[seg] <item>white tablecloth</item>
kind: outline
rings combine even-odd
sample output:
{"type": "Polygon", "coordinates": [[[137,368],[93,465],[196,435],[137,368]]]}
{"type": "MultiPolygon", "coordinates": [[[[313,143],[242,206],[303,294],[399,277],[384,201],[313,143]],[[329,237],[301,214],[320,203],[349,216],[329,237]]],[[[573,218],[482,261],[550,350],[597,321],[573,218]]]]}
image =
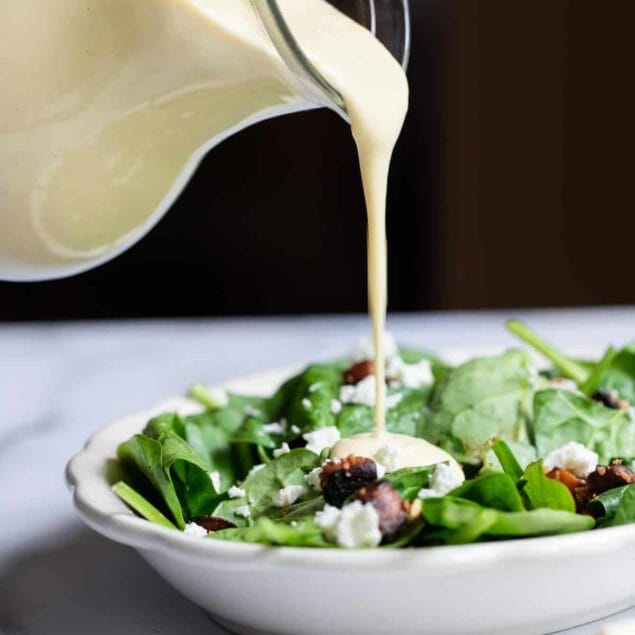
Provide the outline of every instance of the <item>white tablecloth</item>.
{"type": "MultiPolygon", "coordinates": [[[[116,545],[86,529],[75,515],[63,479],[64,464],[96,428],[114,418],[145,407],[187,388],[194,381],[217,382],[256,371],[342,355],[369,329],[365,316],[329,317],[291,319],[255,319],[24,325],[0,325],[0,633],[19,633],[23,635],[135,633],[139,635],[185,633],[190,635],[222,633],[203,612],[165,585],[132,550],[116,545]]],[[[502,327],[506,314],[486,313],[416,314],[391,316],[388,326],[401,342],[433,349],[456,349],[464,346],[503,347],[514,342],[502,327]]],[[[600,350],[607,342],[621,343],[635,338],[635,309],[589,309],[522,313],[539,331],[565,348],[600,350]]],[[[598,634],[600,622],[568,631],[580,635],[598,634]]],[[[635,608],[626,613],[635,618],[635,608]]]]}

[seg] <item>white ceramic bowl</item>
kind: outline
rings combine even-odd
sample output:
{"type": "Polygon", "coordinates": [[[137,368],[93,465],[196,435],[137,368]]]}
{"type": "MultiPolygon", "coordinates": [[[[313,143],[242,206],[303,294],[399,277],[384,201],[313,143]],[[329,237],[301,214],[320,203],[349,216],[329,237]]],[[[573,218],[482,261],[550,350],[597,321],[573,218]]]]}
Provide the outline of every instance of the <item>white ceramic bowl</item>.
{"type": "MultiPolygon", "coordinates": [[[[134,547],[157,572],[182,594],[212,614],[216,620],[235,633],[322,635],[326,632],[373,635],[393,633],[447,635],[453,634],[522,635],[541,634],[580,624],[633,605],[635,598],[632,573],[635,569],[635,525],[568,535],[492,543],[407,550],[343,550],[269,547],[196,538],[151,524],[135,516],[111,491],[105,476],[106,462],[114,457],[117,444],[143,428],[149,417],[164,410],[192,408],[191,401],[176,398],[148,411],[124,418],[102,428],[70,462],[66,471],[78,512],[90,527],[115,541],[134,547]]],[[[289,369],[229,383],[227,388],[255,394],[270,394],[289,369]]]]}

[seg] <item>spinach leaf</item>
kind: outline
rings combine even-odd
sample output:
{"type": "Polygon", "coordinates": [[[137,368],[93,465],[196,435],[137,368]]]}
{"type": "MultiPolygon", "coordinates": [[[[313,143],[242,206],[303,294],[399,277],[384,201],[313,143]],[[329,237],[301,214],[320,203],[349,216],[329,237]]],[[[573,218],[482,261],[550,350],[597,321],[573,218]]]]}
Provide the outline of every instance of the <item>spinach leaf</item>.
{"type": "Polygon", "coordinates": [[[155,507],[146,499],[123,481],[119,481],[112,486],[112,491],[139,515],[152,523],[169,528],[176,529],[176,526],[169,520],[155,507]]]}
{"type": "Polygon", "coordinates": [[[575,512],[575,501],[571,492],[564,484],[554,479],[547,477],[544,473],[542,459],[529,465],[525,470],[522,476],[523,487],[523,491],[527,498],[531,509],[544,508],[575,512]]]}
{"type": "Polygon", "coordinates": [[[292,521],[292,523],[282,522],[277,522],[266,517],[262,516],[256,521],[256,525],[262,534],[265,540],[271,544],[300,547],[330,547],[335,546],[324,538],[321,531],[316,525],[312,516],[307,516],[302,519],[292,521]]]}
{"type": "Polygon", "coordinates": [[[450,371],[446,379],[437,386],[431,401],[431,414],[423,428],[423,436],[428,440],[454,453],[461,461],[476,464],[480,462],[480,454],[483,444],[494,437],[506,440],[524,442],[528,441],[525,417],[533,382],[533,373],[530,359],[526,352],[511,350],[499,357],[479,358],[467,362],[450,371]]]}
{"type": "Polygon", "coordinates": [[[182,508],[171,478],[163,463],[163,453],[161,444],[156,440],[144,435],[139,434],[119,445],[117,452],[119,459],[126,465],[130,467],[136,467],[152,486],[158,491],[170,512],[177,525],[181,530],[186,526],[182,508]]]}
{"type": "Polygon", "coordinates": [[[239,527],[244,526],[249,522],[243,517],[235,513],[238,508],[249,505],[252,520],[273,506],[273,500],[280,489],[292,485],[306,486],[305,475],[320,464],[320,458],[313,452],[300,448],[284,454],[270,462],[260,469],[248,475],[241,487],[245,490],[245,497],[241,498],[222,501],[214,510],[213,515],[230,521],[239,527]]]}
{"type": "Polygon", "coordinates": [[[499,440],[495,440],[492,446],[494,452],[504,472],[508,475],[516,482],[522,477],[523,471],[514,454],[506,442],[499,440]]]}
{"type": "Polygon", "coordinates": [[[616,526],[635,522],[635,483],[626,486],[615,509],[615,513],[612,519],[602,523],[602,526],[616,526]]]}
{"type": "Polygon", "coordinates": [[[598,372],[597,388],[610,390],[614,390],[618,393],[619,397],[635,405],[635,344],[630,344],[611,356],[610,360],[608,360],[598,372]]]}
{"type": "Polygon", "coordinates": [[[523,502],[517,488],[515,480],[503,473],[491,472],[467,481],[457,488],[450,492],[450,496],[471,501],[479,504],[484,507],[491,508],[496,510],[514,512],[524,510],[523,502]]]}
{"type": "Polygon", "coordinates": [[[289,402],[289,406],[286,418],[290,425],[297,425],[304,433],[323,427],[336,426],[336,419],[331,410],[331,402],[339,397],[343,369],[341,364],[316,364],[308,367],[295,380],[294,393],[289,402]]]}
{"type": "Polygon", "coordinates": [[[614,457],[630,458],[635,456],[635,421],[629,412],[611,409],[586,397],[566,391],[550,389],[536,392],[534,399],[534,418],[533,423],[535,442],[539,456],[544,456],[570,441],[577,441],[598,453],[601,463],[607,463],[614,457]]]}
{"type": "MultiPolygon", "coordinates": [[[[423,509],[424,517],[430,525],[455,530],[460,530],[472,523],[470,534],[474,541],[479,537],[476,527],[483,527],[483,535],[500,538],[543,535],[576,532],[590,529],[595,525],[592,517],[559,510],[543,509],[528,511],[504,512],[491,509],[485,510],[496,515],[495,519],[490,515],[483,520],[482,513],[485,508],[473,502],[450,496],[439,498],[432,498],[424,500],[423,509]]],[[[443,538],[446,542],[452,540],[452,534],[446,534],[443,538]]]]}
{"type": "Polygon", "coordinates": [[[434,470],[436,466],[432,466],[405,468],[400,469],[386,475],[384,478],[392,483],[403,499],[412,502],[417,496],[419,491],[423,488],[427,486],[430,475],[434,470]]]}
{"type": "MultiPolygon", "coordinates": [[[[403,388],[393,389],[388,390],[389,395],[401,395],[399,401],[386,411],[386,425],[389,432],[421,437],[425,424],[425,419],[427,412],[427,403],[431,388],[403,388]]],[[[337,418],[336,424],[341,433],[342,437],[347,437],[364,432],[370,432],[373,427],[373,409],[365,405],[351,404],[345,404],[337,418]]]]}
{"type": "Polygon", "coordinates": [[[615,516],[622,499],[627,490],[634,485],[633,484],[607,490],[591,500],[587,505],[587,511],[595,517],[600,518],[604,521],[612,520],[615,516]]]}
{"type": "Polygon", "coordinates": [[[167,433],[173,433],[185,439],[184,431],[185,425],[183,420],[177,413],[164,413],[151,419],[150,420],[143,431],[143,434],[157,440],[163,435],[167,433]]]}

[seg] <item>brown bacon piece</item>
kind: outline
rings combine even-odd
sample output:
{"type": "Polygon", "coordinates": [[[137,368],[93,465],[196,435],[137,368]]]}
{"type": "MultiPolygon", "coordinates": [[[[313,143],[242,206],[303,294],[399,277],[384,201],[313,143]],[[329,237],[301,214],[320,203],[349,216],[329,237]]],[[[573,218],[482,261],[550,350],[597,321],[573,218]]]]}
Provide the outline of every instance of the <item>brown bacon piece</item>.
{"type": "Polygon", "coordinates": [[[354,498],[363,502],[372,504],[379,516],[379,528],[382,534],[383,540],[389,540],[395,537],[407,519],[407,512],[405,503],[390,481],[383,480],[359,489],[354,498]]]}
{"type": "Polygon", "coordinates": [[[224,519],[212,516],[204,516],[200,517],[197,517],[192,520],[197,524],[205,528],[209,532],[213,532],[236,527],[234,524],[224,519]]]}
{"type": "Polygon", "coordinates": [[[320,475],[320,484],[326,503],[341,508],[346,499],[362,487],[377,480],[377,469],[376,464],[372,459],[350,455],[344,459],[336,459],[325,464],[320,475]]]}

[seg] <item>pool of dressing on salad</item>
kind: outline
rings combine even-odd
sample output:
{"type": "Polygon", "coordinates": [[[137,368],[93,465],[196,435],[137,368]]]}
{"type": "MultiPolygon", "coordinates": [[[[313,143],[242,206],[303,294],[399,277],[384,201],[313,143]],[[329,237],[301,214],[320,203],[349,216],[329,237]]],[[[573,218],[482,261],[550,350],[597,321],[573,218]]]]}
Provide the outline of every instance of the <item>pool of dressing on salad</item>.
{"type": "MultiPolygon", "coordinates": [[[[264,118],[309,107],[258,21],[250,0],[6,0],[0,3],[0,140],[0,270],[21,272],[28,268],[34,275],[77,272],[82,263],[95,264],[131,245],[172,204],[204,152],[233,132],[264,118]]],[[[422,440],[388,433],[385,428],[384,334],[387,288],[385,209],[388,174],[392,152],[402,127],[408,104],[408,83],[401,66],[371,33],[322,0],[279,0],[292,31],[309,59],[344,97],[357,147],[368,215],[368,295],[374,335],[376,390],[374,433],[343,440],[333,451],[334,456],[353,454],[373,456],[376,449],[389,443],[399,449],[408,466],[448,460],[450,456],[422,440]]]]}

